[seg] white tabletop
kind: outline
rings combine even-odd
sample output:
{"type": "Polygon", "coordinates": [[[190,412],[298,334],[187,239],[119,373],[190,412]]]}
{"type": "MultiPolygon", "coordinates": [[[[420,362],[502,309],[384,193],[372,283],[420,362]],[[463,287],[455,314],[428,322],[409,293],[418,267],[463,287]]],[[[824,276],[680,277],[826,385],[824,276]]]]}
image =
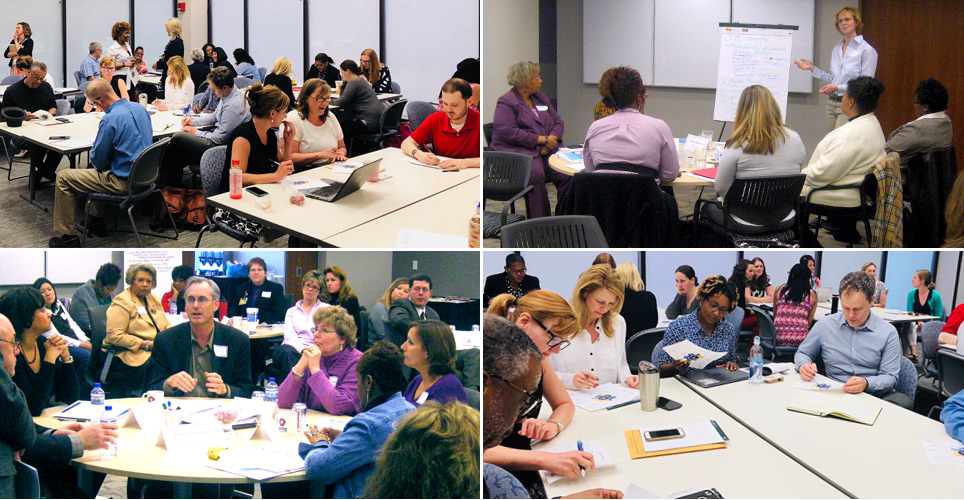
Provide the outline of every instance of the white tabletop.
{"type": "MultiPolygon", "coordinates": [[[[53,89],[55,96],[60,95],[79,93],[81,91],[77,88],[71,87],[54,87],[53,89]]],[[[11,85],[0,85],[0,97],[2,97],[6,89],[11,85]]],[[[34,109],[29,111],[35,111],[34,109]]]]}
{"type": "Polygon", "coordinates": [[[464,331],[454,330],[453,332],[456,342],[456,350],[462,350],[475,348],[478,349],[482,347],[482,331],[464,331]]]}
{"type": "MultiPolygon", "coordinates": [[[[662,497],[694,487],[715,488],[726,498],[846,498],[843,494],[748,430],[675,379],[661,379],[660,395],[681,403],[683,407],[672,412],[660,409],[646,413],[636,404],[609,411],[588,412],[578,408],[570,426],[551,441],[534,445],[534,449],[572,444],[577,440],[601,442],[615,462],[615,467],[587,471],[585,478],[562,479],[546,486],[549,498],[598,487],[625,490],[631,482],[662,497]],[[730,439],[726,449],[721,449],[631,460],[624,432],[639,427],[664,424],[668,426],[708,421],[714,419],[730,439]]],[[[543,408],[547,414],[549,405],[545,404],[543,408]]]]}
{"type": "MultiPolygon", "coordinates": [[[[941,423],[864,393],[849,397],[862,398],[883,408],[874,425],[870,426],[831,417],[820,417],[787,410],[787,405],[803,391],[792,387],[800,378],[798,373],[790,371],[783,382],[753,386],[744,381],[705,389],[693,386],[693,390],[703,395],[816,471],[859,498],[960,498],[963,492],[961,467],[930,463],[921,444],[922,439],[951,440],[941,423]]],[[[820,496],[796,491],[796,496],[809,497],[820,496]]],[[[753,470],[754,480],[759,480],[765,475],[753,470]]]]}
{"type": "MultiPolygon", "coordinates": [[[[922,315],[901,310],[872,307],[871,311],[885,320],[891,323],[904,323],[922,321],[928,321],[938,319],[936,316],[922,315]]],[[[817,320],[830,314],[831,306],[830,302],[819,303],[814,314],[814,319],[817,320]]]]}
{"type": "MultiPolygon", "coordinates": [[[[72,122],[47,126],[41,125],[34,121],[26,121],[19,127],[11,127],[6,123],[0,124],[0,131],[42,146],[57,153],[66,154],[76,153],[88,150],[92,147],[92,141],[97,132],[102,114],[98,113],[82,113],[65,116],[72,122]],[[85,144],[70,143],[66,144],[50,140],[50,136],[70,136],[71,141],[85,141],[85,144]]],[[[155,131],[153,137],[158,138],[172,135],[180,130],[180,123],[181,117],[175,116],[172,111],[152,113],[151,118],[155,131]],[[164,125],[171,125],[165,129],[164,125]]]]}
{"type": "MultiPolygon", "coordinates": [[[[479,169],[469,169],[450,173],[405,162],[403,153],[398,148],[387,148],[354,158],[351,161],[369,162],[379,158],[383,159],[381,166],[393,177],[374,183],[367,183],[359,190],[333,203],[306,198],[303,207],[291,204],[280,183],[257,185],[272,197],[272,206],[268,212],[257,208],[252,194],[242,190],[242,199],[232,200],[227,192],[207,199],[209,204],[231,211],[257,222],[293,235],[317,242],[327,242],[329,238],[416,203],[437,215],[453,209],[449,206],[431,199],[440,193],[464,183],[471,185],[475,193],[480,192],[479,169]]],[[[349,175],[333,173],[330,165],[309,170],[295,175],[345,181],[349,175]]],[[[380,241],[370,243],[358,242],[357,247],[382,247],[380,241]]],[[[466,216],[465,221],[467,232],[468,220],[466,216]]],[[[394,241],[388,247],[394,247],[394,241]]]]}

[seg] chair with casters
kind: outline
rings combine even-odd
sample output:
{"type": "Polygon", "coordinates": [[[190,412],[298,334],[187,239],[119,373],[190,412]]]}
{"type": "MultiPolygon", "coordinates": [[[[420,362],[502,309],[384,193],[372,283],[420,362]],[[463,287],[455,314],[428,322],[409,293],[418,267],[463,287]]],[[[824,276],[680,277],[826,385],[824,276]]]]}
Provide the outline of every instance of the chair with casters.
{"type": "Polygon", "coordinates": [[[555,216],[526,220],[503,226],[501,233],[501,247],[506,248],[608,248],[608,244],[594,216],[555,216]]]}
{"type": "MultiPolygon", "coordinates": [[[[814,230],[815,238],[822,226],[822,218],[829,216],[862,221],[868,238],[872,237],[870,220],[874,214],[874,208],[871,204],[871,199],[868,194],[872,188],[876,192],[876,179],[868,174],[861,183],[835,186],[831,185],[815,188],[808,193],[801,223],[805,223],[811,215],[816,215],[820,220],[814,230]],[[843,190],[856,190],[861,204],[853,207],[841,207],[833,205],[825,205],[813,203],[811,199],[815,193],[829,191],[840,191],[843,190]]],[[[848,247],[853,247],[853,243],[849,243],[848,247]]]]}
{"type": "Polygon", "coordinates": [[[938,346],[938,340],[941,330],[944,326],[946,322],[934,320],[923,323],[920,333],[923,347],[921,364],[923,371],[922,376],[938,377],[938,373],[936,365],[936,357],[938,346]]]}
{"type": "Polygon", "coordinates": [[[507,224],[518,222],[526,219],[529,214],[528,199],[527,195],[534,187],[528,184],[532,166],[532,158],[522,154],[507,152],[488,151],[482,157],[483,199],[483,210],[488,199],[504,202],[501,213],[483,211],[483,218],[484,238],[494,238],[499,236],[501,228],[507,224]],[[522,197],[526,205],[526,215],[516,214],[514,203],[522,197]]]}
{"type": "Polygon", "coordinates": [[[86,81],[82,75],[81,71],[78,70],[73,72],[74,77],[77,84],[79,86],[81,85],[83,81],[86,81]]]}
{"type": "Polygon", "coordinates": [[[755,306],[750,306],[758,318],[759,334],[764,357],[768,357],[771,361],[784,360],[791,360],[798,348],[794,346],[779,346],[776,342],[776,335],[774,319],[770,314],[762,308],[755,306]]]}
{"type": "Polygon", "coordinates": [[[126,351],[126,348],[105,344],[106,332],[106,315],[109,305],[91,307],[89,311],[91,326],[90,338],[92,347],[90,361],[88,365],[88,375],[93,382],[100,383],[109,397],[126,397],[126,395],[111,391],[107,381],[109,370],[112,362],[117,353],[126,351]]]}
{"type": "Polygon", "coordinates": [[[943,400],[953,396],[964,389],[964,356],[956,352],[949,349],[938,349],[936,356],[940,393],[939,397],[943,400]]]}
{"type": "MultiPolygon", "coordinates": [[[[133,210],[136,203],[155,194],[160,195],[161,191],[157,186],[162,159],[171,139],[164,138],[143,150],[135,160],[131,168],[127,183],[127,194],[92,192],[87,194],[83,227],[85,230],[81,232],[81,246],[85,244],[91,203],[97,202],[114,205],[118,205],[120,209],[126,211],[139,246],[143,246],[141,235],[137,228],[133,215],[133,210]]],[[[171,224],[174,229],[174,237],[155,233],[143,233],[150,236],[176,240],[179,235],[172,215],[165,203],[165,209],[171,224]]]]}
{"type": "Polygon", "coordinates": [[[649,361],[652,359],[655,346],[662,341],[666,328],[664,327],[657,327],[635,333],[627,342],[626,347],[626,352],[627,362],[631,372],[635,375],[638,371],[638,365],[641,360],[649,361]]]}
{"type": "Polygon", "coordinates": [[[12,75],[5,77],[0,81],[0,85],[11,85],[16,83],[23,79],[23,76],[15,75],[12,75]]]}
{"type": "MultiPolygon", "coordinates": [[[[227,146],[216,146],[207,150],[202,156],[200,166],[200,172],[202,184],[205,194],[205,198],[209,199],[214,196],[220,194],[220,183],[223,172],[227,146]]],[[[200,248],[201,239],[206,231],[211,232],[220,231],[240,242],[239,248],[248,243],[253,247],[258,238],[235,229],[212,216],[207,218],[209,223],[200,229],[195,247],[200,248]]]]}
{"type": "Polygon", "coordinates": [[[807,176],[801,174],[788,176],[740,179],[735,179],[722,202],[716,199],[701,198],[695,204],[694,219],[727,238],[736,246],[737,241],[759,240],[760,244],[767,241],[789,244],[800,240],[800,208],[799,197],[807,176]]]}
{"type": "Polygon", "coordinates": [[[257,70],[261,79],[261,82],[264,82],[267,72],[267,68],[265,67],[258,67],[257,70]]]}
{"type": "Polygon", "coordinates": [[[410,127],[412,131],[416,130],[425,119],[437,111],[437,106],[425,101],[409,101],[406,110],[410,127]]]}
{"type": "Polygon", "coordinates": [[[359,134],[353,135],[349,146],[351,151],[354,151],[354,146],[355,140],[373,143],[380,149],[385,147],[385,141],[397,135],[401,120],[401,116],[406,106],[408,101],[401,99],[391,104],[383,110],[379,123],[379,129],[377,133],[359,134]]]}
{"type": "Polygon", "coordinates": [[[915,400],[918,383],[918,375],[916,365],[909,359],[900,355],[900,369],[897,382],[895,389],[896,391],[906,395],[910,398],[913,404],[915,400]]]}
{"type": "Polygon", "coordinates": [[[247,77],[239,76],[234,78],[234,83],[235,87],[242,90],[251,86],[254,82],[254,80],[247,77]]]}

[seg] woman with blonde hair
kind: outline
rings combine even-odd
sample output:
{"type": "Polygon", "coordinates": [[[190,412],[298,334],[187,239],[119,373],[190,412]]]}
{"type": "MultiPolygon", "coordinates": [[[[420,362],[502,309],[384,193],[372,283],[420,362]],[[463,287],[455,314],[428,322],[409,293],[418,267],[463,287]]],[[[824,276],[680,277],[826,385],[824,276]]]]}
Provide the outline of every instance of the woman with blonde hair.
{"type": "Polygon", "coordinates": [[[871,307],[886,307],[886,302],[888,289],[882,280],[877,279],[877,266],[872,262],[867,262],[862,266],[861,270],[872,277],[876,283],[875,290],[871,302],[871,307]]]}
{"type": "Polygon", "coordinates": [[[159,99],[155,100],[153,104],[157,107],[159,111],[176,110],[182,110],[191,105],[194,95],[195,86],[185,61],[182,56],[173,56],[167,62],[166,69],[168,77],[164,82],[165,91],[163,100],[159,99]]]}
{"type": "Polygon", "coordinates": [[[659,321],[655,294],[646,290],[638,269],[633,263],[625,262],[618,265],[615,270],[617,274],[625,285],[623,306],[619,313],[624,318],[627,328],[627,340],[637,333],[655,327],[659,321]]]}
{"type": "Polygon", "coordinates": [[[376,93],[392,93],[392,83],[390,71],[387,66],[381,63],[375,51],[369,48],[362,51],[359,62],[362,70],[362,75],[370,82],[373,89],[376,93]]]}
{"type": "Polygon", "coordinates": [[[399,298],[408,298],[410,289],[407,277],[401,277],[394,280],[381,297],[373,306],[369,318],[370,323],[368,343],[372,345],[379,340],[387,340],[391,327],[389,323],[389,311],[393,302],[399,298]]]}
{"type": "Polygon", "coordinates": [[[293,94],[292,85],[292,65],[290,59],[286,57],[280,57],[275,62],[269,74],[265,75],[264,85],[273,85],[282,90],[289,99],[289,108],[293,106],[295,102],[295,98],[293,94]]]}
{"type": "Polygon", "coordinates": [[[303,165],[322,160],[333,160],[342,161],[347,159],[347,149],[345,145],[345,137],[339,122],[330,112],[331,88],[323,79],[314,78],[305,82],[300,92],[294,108],[288,114],[287,119],[293,130],[292,159],[296,165],[303,165]]]}
{"type": "MultiPolygon", "coordinates": [[[[170,62],[173,57],[181,57],[181,62],[184,63],[184,45],[182,37],[182,28],[180,20],[176,17],[172,17],[165,21],[164,25],[166,32],[170,38],[162,54],[152,67],[162,71],[162,77],[161,81],[165,83],[165,93],[170,62]]],[[[171,98],[166,92],[164,96],[166,100],[171,98]]]]}
{"type": "Polygon", "coordinates": [[[551,358],[553,366],[564,386],[570,389],[593,388],[604,383],[624,383],[633,388],[638,387],[638,377],[631,374],[626,359],[625,343],[626,339],[626,322],[619,313],[623,306],[625,286],[613,268],[603,263],[589,268],[578,279],[569,302],[575,313],[582,331],[570,339],[574,347],[551,358]]]}

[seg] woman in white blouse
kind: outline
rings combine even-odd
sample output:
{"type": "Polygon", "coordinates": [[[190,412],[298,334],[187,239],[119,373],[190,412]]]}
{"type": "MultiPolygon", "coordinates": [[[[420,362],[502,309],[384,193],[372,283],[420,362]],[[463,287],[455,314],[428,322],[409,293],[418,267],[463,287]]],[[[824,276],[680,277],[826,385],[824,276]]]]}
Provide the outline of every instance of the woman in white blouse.
{"type": "Polygon", "coordinates": [[[182,110],[191,105],[193,100],[195,87],[194,83],[190,77],[190,72],[182,56],[172,56],[167,63],[167,71],[168,77],[165,83],[165,100],[156,99],[153,104],[161,111],[166,111],[169,109],[175,111],[182,110]]]}
{"type": "Polygon", "coordinates": [[[302,299],[297,301],[295,305],[288,310],[285,316],[284,327],[284,342],[273,352],[273,362],[280,366],[282,378],[286,376],[293,366],[300,360],[303,350],[314,344],[313,331],[315,324],[313,319],[316,311],[330,305],[318,299],[324,276],[316,270],[307,271],[302,280],[302,299]]]}
{"type": "Polygon", "coordinates": [[[619,313],[622,307],[625,287],[613,268],[605,264],[593,265],[581,275],[576,284],[570,303],[578,318],[583,330],[571,339],[571,347],[550,358],[552,365],[563,384],[569,389],[593,388],[601,384],[622,382],[631,387],[638,387],[638,377],[631,374],[627,363],[625,350],[626,332],[626,322],[619,313]]]}
{"type": "Polygon", "coordinates": [[[331,88],[325,81],[317,78],[305,82],[299,94],[295,109],[288,113],[287,120],[294,128],[294,147],[291,160],[297,165],[303,165],[325,159],[340,161],[346,160],[347,151],[344,141],[344,135],[337,119],[330,114],[328,108],[331,98],[331,88]]]}

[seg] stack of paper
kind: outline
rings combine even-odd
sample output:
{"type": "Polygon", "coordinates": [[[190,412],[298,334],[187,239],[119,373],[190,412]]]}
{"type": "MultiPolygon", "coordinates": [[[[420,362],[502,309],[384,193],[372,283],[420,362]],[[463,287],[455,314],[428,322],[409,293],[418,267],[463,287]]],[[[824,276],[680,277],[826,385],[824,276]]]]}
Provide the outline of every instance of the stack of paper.
{"type": "MultiPolygon", "coordinates": [[[[607,451],[602,443],[598,442],[583,442],[583,451],[587,452],[593,455],[594,462],[596,469],[615,466],[615,462],[607,451]]],[[[556,453],[566,453],[578,450],[578,445],[574,443],[570,445],[565,445],[549,448],[544,448],[540,449],[541,452],[556,453]]],[[[554,474],[550,472],[546,472],[545,478],[547,483],[552,483],[564,477],[554,474]]]]}
{"type": "Polygon", "coordinates": [[[639,391],[619,384],[607,383],[592,389],[581,389],[577,391],[571,391],[570,395],[575,405],[588,411],[596,411],[619,405],[634,400],[638,401],[640,396],[639,391]]]}
{"type": "MultiPolygon", "coordinates": [[[[91,421],[101,417],[104,412],[105,405],[92,405],[90,401],[77,401],[64,409],[54,414],[54,418],[61,420],[82,421],[91,421]]],[[[119,419],[127,414],[132,406],[128,404],[115,404],[111,403],[112,409],[109,415],[119,419]]]]}
{"type": "Polygon", "coordinates": [[[683,341],[663,347],[664,351],[676,360],[686,360],[690,362],[690,368],[698,370],[704,368],[712,362],[727,354],[726,352],[718,352],[705,349],[695,344],[688,340],[683,341]]]}
{"type": "MultiPolygon", "coordinates": [[[[685,435],[680,438],[659,440],[657,441],[648,441],[644,439],[643,446],[646,452],[662,451],[721,443],[725,442],[723,438],[710,421],[697,423],[680,425],[685,435]]],[[[667,428],[666,426],[653,426],[639,429],[640,434],[644,436],[646,432],[651,431],[663,430],[667,428]]]]}

